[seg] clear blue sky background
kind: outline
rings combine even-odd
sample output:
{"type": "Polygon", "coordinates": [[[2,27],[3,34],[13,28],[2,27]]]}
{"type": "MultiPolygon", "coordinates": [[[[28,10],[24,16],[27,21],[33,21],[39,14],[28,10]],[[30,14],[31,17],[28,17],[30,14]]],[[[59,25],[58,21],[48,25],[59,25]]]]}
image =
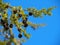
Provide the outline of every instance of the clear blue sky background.
{"type": "MultiPolygon", "coordinates": [[[[25,10],[25,8],[34,7],[38,9],[38,10],[44,8],[48,8],[53,6],[57,6],[57,8],[52,11],[52,16],[45,16],[41,19],[42,18],[37,18],[29,17],[29,20],[33,22],[34,23],[46,23],[47,25],[47,26],[36,29],[38,31],[33,31],[33,29],[29,27],[27,28],[27,32],[31,33],[32,35],[30,39],[28,40],[26,40],[28,41],[22,44],[25,45],[60,45],[60,8],[59,10],[60,6],[60,0],[4,0],[4,2],[8,2],[13,6],[22,6],[25,10]]],[[[15,37],[19,34],[16,33],[18,33],[14,27],[14,33],[16,34],[15,37]]]]}

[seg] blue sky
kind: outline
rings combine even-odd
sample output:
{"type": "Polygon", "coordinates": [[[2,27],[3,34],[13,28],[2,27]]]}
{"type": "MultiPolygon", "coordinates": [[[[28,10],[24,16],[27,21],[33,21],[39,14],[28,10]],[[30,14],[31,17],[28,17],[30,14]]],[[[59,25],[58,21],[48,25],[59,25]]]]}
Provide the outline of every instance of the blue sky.
{"type": "MultiPolygon", "coordinates": [[[[57,8],[55,8],[52,12],[52,16],[45,16],[42,18],[37,18],[29,17],[29,20],[33,22],[34,23],[38,23],[36,24],[40,23],[44,23],[48,24],[44,27],[40,27],[42,28],[38,27],[40,28],[36,29],[36,31],[33,31],[33,29],[29,27],[27,28],[27,32],[31,33],[32,36],[31,37],[28,41],[27,39],[27,42],[23,43],[23,45],[60,45],[60,27],[59,29],[60,25],[60,1],[58,0],[3,0],[4,2],[8,2],[9,3],[13,6],[22,6],[25,10],[25,8],[34,7],[38,9],[38,10],[44,8],[48,8],[53,6],[57,6],[57,8]]],[[[17,36],[18,31],[16,34],[16,29],[14,28],[15,31],[14,31],[17,36]]]]}

